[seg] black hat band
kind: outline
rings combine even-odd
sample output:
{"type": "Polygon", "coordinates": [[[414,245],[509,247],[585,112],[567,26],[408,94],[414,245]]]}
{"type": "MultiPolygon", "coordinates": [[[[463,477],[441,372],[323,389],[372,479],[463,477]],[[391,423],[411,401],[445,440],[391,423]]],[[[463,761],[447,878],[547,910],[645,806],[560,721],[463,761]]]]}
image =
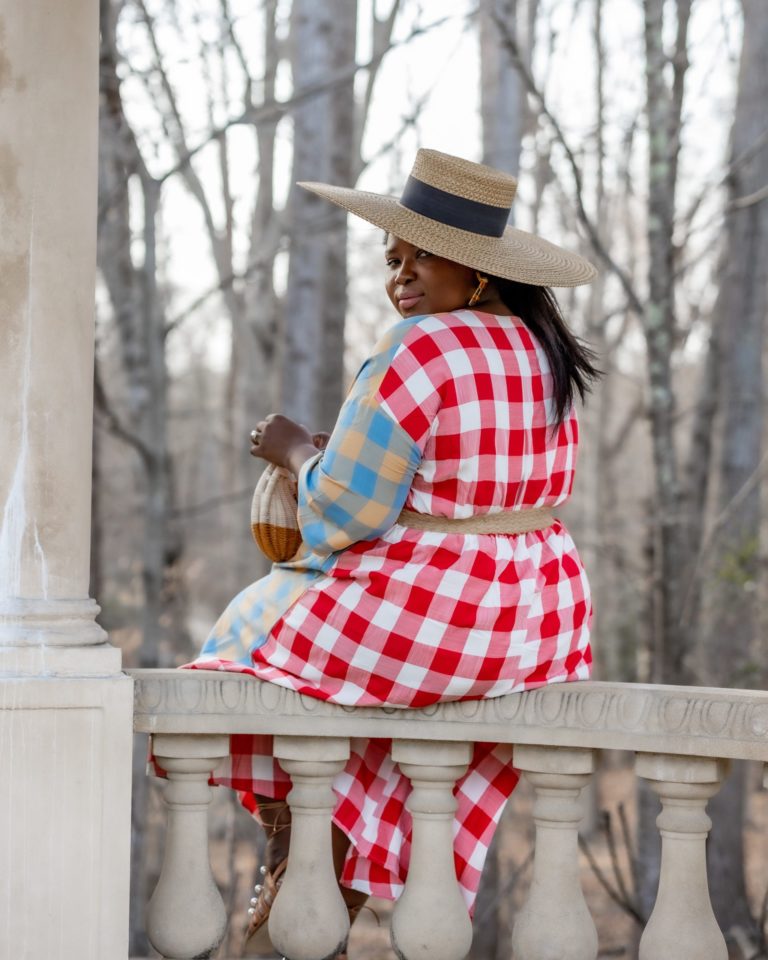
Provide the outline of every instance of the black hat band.
{"type": "Polygon", "coordinates": [[[400,202],[407,209],[449,226],[491,237],[501,237],[506,227],[509,215],[509,209],[486,204],[449,193],[425,183],[411,176],[406,183],[400,202]]]}

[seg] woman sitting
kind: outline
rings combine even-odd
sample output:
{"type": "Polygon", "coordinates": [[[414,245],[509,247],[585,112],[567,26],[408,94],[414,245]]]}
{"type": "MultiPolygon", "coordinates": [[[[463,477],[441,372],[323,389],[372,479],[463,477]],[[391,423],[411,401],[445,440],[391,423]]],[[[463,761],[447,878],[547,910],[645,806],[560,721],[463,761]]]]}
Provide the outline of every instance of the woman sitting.
{"type": "MultiPolygon", "coordinates": [[[[296,556],[241,592],[220,617],[194,667],[239,671],[336,704],[419,707],[443,701],[494,697],[590,676],[590,593],[583,566],[568,531],[550,511],[567,500],[573,484],[579,430],[573,401],[596,375],[592,354],[568,331],[549,287],[587,284],[596,274],[588,261],[507,224],[517,181],[491,168],[429,150],[420,150],[401,199],[320,184],[301,185],[386,230],[384,268],[386,291],[400,318],[383,335],[356,376],[325,449],[319,451],[307,429],[282,416],[267,417],[252,432],[252,454],[293,472],[298,479],[299,521],[304,543],[296,556]]],[[[352,739],[350,761],[335,781],[334,846],[341,889],[353,916],[368,894],[396,898],[403,888],[410,852],[409,783],[389,757],[389,741],[352,739]]],[[[268,832],[265,881],[253,901],[249,935],[264,924],[288,856],[290,781],[271,756],[271,737],[232,737],[231,760],[215,781],[233,786],[268,832]]],[[[478,743],[467,773],[456,785],[455,866],[462,893],[471,912],[492,833],[517,779],[510,746],[478,743]]]]}

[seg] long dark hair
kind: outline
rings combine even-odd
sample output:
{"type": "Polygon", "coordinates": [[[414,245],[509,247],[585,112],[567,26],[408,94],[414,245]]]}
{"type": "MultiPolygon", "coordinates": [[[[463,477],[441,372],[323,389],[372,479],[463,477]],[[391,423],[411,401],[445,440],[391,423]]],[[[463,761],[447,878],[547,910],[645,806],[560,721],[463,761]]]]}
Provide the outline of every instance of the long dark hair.
{"type": "Polygon", "coordinates": [[[491,278],[501,299],[514,315],[518,316],[540,343],[548,359],[553,379],[556,425],[561,424],[574,399],[574,390],[583,399],[601,372],[595,365],[596,355],[569,330],[564,320],[555,296],[550,289],[500,278],[491,278]]]}

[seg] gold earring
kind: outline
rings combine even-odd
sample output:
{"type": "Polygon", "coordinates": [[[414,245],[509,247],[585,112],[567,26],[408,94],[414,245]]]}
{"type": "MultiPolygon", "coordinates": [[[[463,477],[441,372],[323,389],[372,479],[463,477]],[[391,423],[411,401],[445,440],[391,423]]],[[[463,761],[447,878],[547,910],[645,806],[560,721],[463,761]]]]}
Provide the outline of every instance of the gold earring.
{"type": "Polygon", "coordinates": [[[489,281],[488,278],[476,271],[476,276],[479,282],[468,303],[468,307],[473,307],[480,299],[489,281]]]}

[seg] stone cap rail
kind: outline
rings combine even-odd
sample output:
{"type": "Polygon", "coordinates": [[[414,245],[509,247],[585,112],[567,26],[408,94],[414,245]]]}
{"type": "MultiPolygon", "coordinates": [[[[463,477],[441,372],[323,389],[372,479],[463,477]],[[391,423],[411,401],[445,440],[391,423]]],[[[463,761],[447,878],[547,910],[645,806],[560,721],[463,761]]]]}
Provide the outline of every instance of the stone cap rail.
{"type": "Polygon", "coordinates": [[[409,740],[472,741],[589,748],[606,748],[641,752],[768,761],[768,692],[714,688],[583,681],[556,684],[529,691],[486,700],[456,701],[417,709],[390,707],[345,707],[324,702],[242,674],[211,671],[157,670],[128,670],[135,683],[134,729],[138,732],[176,734],[280,734],[284,736],[340,737],[378,737],[409,740]]]}

